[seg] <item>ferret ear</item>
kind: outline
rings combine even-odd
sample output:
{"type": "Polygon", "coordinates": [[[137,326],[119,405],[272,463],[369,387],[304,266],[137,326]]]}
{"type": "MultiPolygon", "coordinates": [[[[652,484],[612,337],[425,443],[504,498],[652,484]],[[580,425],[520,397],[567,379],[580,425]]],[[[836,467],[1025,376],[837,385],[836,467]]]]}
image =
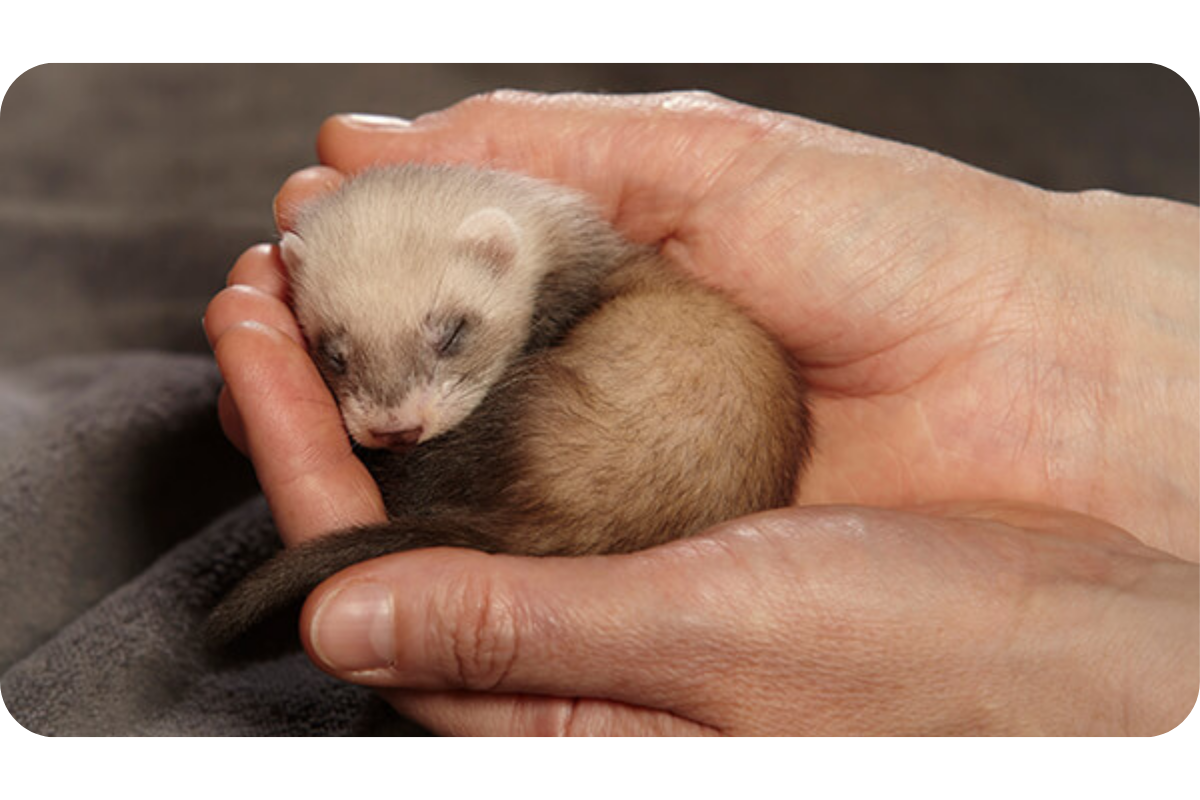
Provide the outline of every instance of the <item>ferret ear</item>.
{"type": "Polygon", "coordinates": [[[517,224],[509,214],[499,208],[489,207],[476,212],[463,221],[456,233],[456,243],[466,252],[483,262],[499,275],[508,271],[515,262],[519,250],[520,234],[517,224]]]}
{"type": "Polygon", "coordinates": [[[279,246],[281,258],[290,272],[295,272],[302,266],[305,256],[306,243],[296,234],[290,231],[283,234],[279,246]]]}

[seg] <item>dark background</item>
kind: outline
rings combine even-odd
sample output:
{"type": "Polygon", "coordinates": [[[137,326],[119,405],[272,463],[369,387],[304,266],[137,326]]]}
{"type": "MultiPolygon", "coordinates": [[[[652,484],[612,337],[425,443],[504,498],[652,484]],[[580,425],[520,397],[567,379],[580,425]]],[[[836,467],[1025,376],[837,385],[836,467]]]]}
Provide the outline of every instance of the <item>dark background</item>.
{"type": "Polygon", "coordinates": [[[52,65],[32,69],[13,83],[0,110],[0,363],[21,363],[52,354],[136,347],[204,350],[199,320],[205,304],[242,248],[273,235],[269,203],[288,173],[313,161],[314,132],[326,114],[348,110],[413,116],[494,87],[621,92],[702,88],[740,100],[927,147],[995,172],[1061,191],[1099,187],[1197,202],[1199,122],[1196,99],[1186,82],[1168,69],[1151,65],[960,66],[932,65],[720,65],[100,66],[52,65]]]}

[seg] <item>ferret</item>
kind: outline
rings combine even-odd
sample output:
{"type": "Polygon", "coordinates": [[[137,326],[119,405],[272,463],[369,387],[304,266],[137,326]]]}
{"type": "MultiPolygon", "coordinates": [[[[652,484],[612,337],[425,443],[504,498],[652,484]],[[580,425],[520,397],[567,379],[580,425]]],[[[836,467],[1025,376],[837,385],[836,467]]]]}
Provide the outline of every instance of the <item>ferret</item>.
{"type": "Polygon", "coordinates": [[[417,548],[447,546],[533,556],[605,554],[635,551],[700,532],[722,521],[791,503],[812,442],[804,388],[793,363],[773,339],[722,296],[677,273],[653,248],[631,244],[606,223],[581,194],[520,175],[461,166],[410,165],[368,170],[305,207],[279,247],[289,275],[292,305],[318,369],[339,404],[346,428],[382,492],[389,521],[347,530],[281,552],[236,586],[210,615],[205,631],[210,643],[223,644],[303,597],[333,573],[364,560],[417,548]]]}

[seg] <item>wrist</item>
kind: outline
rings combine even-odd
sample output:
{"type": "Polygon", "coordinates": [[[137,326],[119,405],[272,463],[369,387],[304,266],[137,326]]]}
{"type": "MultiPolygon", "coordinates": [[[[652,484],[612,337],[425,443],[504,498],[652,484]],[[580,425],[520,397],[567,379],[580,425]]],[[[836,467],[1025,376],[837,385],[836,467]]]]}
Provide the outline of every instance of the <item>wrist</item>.
{"type": "Polygon", "coordinates": [[[1152,546],[1194,562],[1200,559],[1200,543],[1194,534],[1200,523],[1200,498],[1195,491],[1200,470],[1200,452],[1182,443],[1195,440],[1195,413],[1200,400],[1200,342],[1194,301],[1200,289],[1200,217],[1196,208],[1166,201],[1087,191],[1076,195],[1048,195],[1047,212],[1053,250],[1035,259],[1041,309],[1053,320],[1043,326],[1054,341],[1042,342],[1046,352],[1057,354],[1054,366],[1065,385],[1062,401],[1082,412],[1073,431],[1070,414],[1056,414],[1068,425],[1046,437],[1060,440],[1059,468],[1065,477],[1073,470],[1080,478],[1080,489],[1067,492],[1067,505],[1113,522],[1152,546]]]}
{"type": "Polygon", "coordinates": [[[1113,650],[1116,660],[1114,678],[1123,702],[1123,733],[1129,735],[1158,735],[1172,730],[1188,716],[1196,704],[1200,682],[1200,572],[1195,565],[1173,559],[1154,564],[1136,584],[1125,589],[1122,613],[1111,615],[1125,622],[1113,635],[1113,650]]]}
{"type": "Polygon", "coordinates": [[[1009,733],[1051,735],[1157,735],[1171,730],[1189,714],[1197,699],[1200,671],[1197,566],[1155,553],[1149,558],[1088,559],[1069,575],[1057,574],[1019,606],[1018,633],[1013,639],[1008,664],[1011,669],[1007,707],[1021,710],[1009,733]]]}

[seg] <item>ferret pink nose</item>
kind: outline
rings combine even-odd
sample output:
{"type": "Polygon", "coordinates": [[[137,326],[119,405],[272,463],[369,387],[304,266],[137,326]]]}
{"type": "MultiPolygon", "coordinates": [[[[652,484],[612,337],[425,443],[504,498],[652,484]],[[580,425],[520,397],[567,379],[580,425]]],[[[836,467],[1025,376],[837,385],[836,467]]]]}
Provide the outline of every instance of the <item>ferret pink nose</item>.
{"type": "Polygon", "coordinates": [[[406,449],[418,443],[423,433],[423,427],[419,426],[401,430],[381,430],[371,429],[370,435],[388,449],[395,450],[401,450],[406,449]]]}

